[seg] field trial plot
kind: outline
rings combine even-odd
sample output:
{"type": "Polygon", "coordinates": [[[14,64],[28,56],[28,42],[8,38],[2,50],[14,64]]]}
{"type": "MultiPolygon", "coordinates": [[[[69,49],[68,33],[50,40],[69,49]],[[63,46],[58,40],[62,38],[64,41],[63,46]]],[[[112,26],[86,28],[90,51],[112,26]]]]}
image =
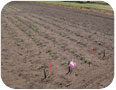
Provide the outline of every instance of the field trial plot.
{"type": "Polygon", "coordinates": [[[49,89],[51,88],[55,89],[64,88],[68,89],[93,88],[103,88],[107,86],[112,82],[114,74],[114,20],[113,16],[108,15],[101,13],[97,13],[79,9],[68,8],[55,5],[46,4],[42,3],[30,2],[11,2],[4,7],[2,11],[2,22],[1,27],[2,25],[1,34],[1,57],[2,55],[1,64],[1,69],[2,79],[4,83],[8,86],[12,88],[22,88],[20,89],[29,88],[45,88],[49,89]],[[68,61],[73,59],[76,63],[76,68],[73,69],[71,74],[66,74],[68,71],[68,61]],[[46,77],[44,80],[41,78],[46,77]],[[93,54],[91,55],[91,49],[93,54]],[[46,73],[46,76],[43,74],[46,73]]]}

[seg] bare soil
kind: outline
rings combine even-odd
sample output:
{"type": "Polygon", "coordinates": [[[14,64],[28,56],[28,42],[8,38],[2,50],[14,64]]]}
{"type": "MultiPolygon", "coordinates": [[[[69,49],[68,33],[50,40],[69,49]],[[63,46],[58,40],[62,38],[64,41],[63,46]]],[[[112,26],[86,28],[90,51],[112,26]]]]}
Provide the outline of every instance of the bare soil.
{"type": "Polygon", "coordinates": [[[2,13],[1,46],[1,57],[2,55],[1,64],[1,76],[4,83],[11,88],[32,89],[30,88],[45,89],[86,89],[90,89],[95,88],[93,89],[103,88],[107,87],[112,82],[114,75],[114,17],[104,14],[78,9],[69,8],[52,5],[43,4],[32,2],[10,2],[3,8],[2,13]],[[73,59],[77,64],[76,68],[72,69],[72,73],[68,75],[65,74],[68,72],[68,65],[65,63],[73,59]],[[43,81],[44,75],[44,66],[47,76],[43,81]],[[49,63],[51,59],[51,73],[49,63]],[[93,48],[93,54],[91,57],[91,51],[93,48]]]}

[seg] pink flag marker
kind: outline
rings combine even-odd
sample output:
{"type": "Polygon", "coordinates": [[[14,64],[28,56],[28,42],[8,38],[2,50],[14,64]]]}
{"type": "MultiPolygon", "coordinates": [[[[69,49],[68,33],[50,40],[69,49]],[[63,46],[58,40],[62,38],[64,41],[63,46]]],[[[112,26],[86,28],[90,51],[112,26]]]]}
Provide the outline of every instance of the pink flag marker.
{"type": "Polygon", "coordinates": [[[76,67],[76,62],[72,61],[70,61],[69,66],[69,67],[74,68],[76,67]]]}
{"type": "Polygon", "coordinates": [[[51,60],[49,60],[50,71],[51,73],[51,60]]]}
{"type": "Polygon", "coordinates": [[[91,54],[91,58],[93,54],[93,49],[92,47],[91,54]]]}

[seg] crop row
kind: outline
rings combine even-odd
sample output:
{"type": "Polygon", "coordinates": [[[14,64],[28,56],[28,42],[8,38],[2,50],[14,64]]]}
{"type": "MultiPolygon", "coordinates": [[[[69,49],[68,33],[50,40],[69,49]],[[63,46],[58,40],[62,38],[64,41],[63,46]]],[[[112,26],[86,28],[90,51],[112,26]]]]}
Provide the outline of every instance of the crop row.
{"type": "MultiPolygon", "coordinates": [[[[89,43],[90,41],[93,42],[94,44],[94,42],[98,45],[100,44],[94,41],[96,41],[96,40],[92,38],[91,37],[90,35],[87,37],[84,36],[79,34],[79,33],[73,31],[67,28],[63,27],[62,26],[62,25],[55,24],[55,22],[54,21],[61,23],[60,24],[64,21],[61,19],[63,21],[58,22],[60,21],[56,19],[56,17],[53,18],[53,17],[46,16],[42,14],[42,17],[44,17],[44,19],[41,18],[34,15],[31,16],[34,17],[36,19],[38,19],[50,24],[52,24],[54,26],[58,27],[62,30],[65,30],[67,32],[71,32],[69,33],[76,35],[74,36],[80,37],[84,39],[88,40],[89,43]],[[52,23],[51,21],[50,23],[48,19],[48,22],[45,18],[49,19],[47,18],[53,19],[52,23]],[[92,40],[90,40],[90,39],[91,39],[92,40]]],[[[85,46],[88,45],[81,42],[79,42],[80,44],[85,46]]],[[[81,29],[82,30],[86,31],[87,33],[87,30],[81,29]]],[[[97,34],[95,31],[93,34],[97,34]]],[[[74,29],[78,28],[80,27],[77,27],[74,29]]],[[[69,24],[68,26],[70,26],[69,24]]],[[[106,48],[108,48],[107,46],[106,48]]],[[[67,23],[66,22],[66,24],[67,24],[67,23]]],[[[74,28],[74,27],[73,26],[73,28],[74,28]]],[[[90,32],[89,31],[89,33],[90,33],[90,32]]],[[[99,34],[100,34],[100,33],[99,32],[99,34]]],[[[98,42],[99,42],[99,41],[98,40],[98,42]]]]}
{"type": "Polygon", "coordinates": [[[63,30],[71,34],[74,34],[75,36],[83,38],[84,36],[79,34],[79,33],[73,31],[69,29],[57,24],[53,21],[52,22],[48,21],[45,19],[38,17],[34,15],[31,16],[34,18],[40,20],[53,25],[54,26],[58,27],[60,29],[58,30],[63,30]]]}
{"type": "MultiPolygon", "coordinates": [[[[36,39],[36,36],[30,33],[30,32],[23,28],[22,24],[19,24],[15,23],[16,28],[17,27],[22,31],[34,41],[37,45],[38,47],[38,45],[42,47],[45,46],[47,46],[41,42],[37,37],[36,39]]],[[[45,52],[47,53],[52,57],[56,59],[59,57],[58,53],[50,49],[47,51],[45,52]]],[[[15,22],[12,18],[8,17],[8,18],[11,22],[13,25],[14,23],[13,22],[15,22]]]]}
{"type": "MultiPolygon", "coordinates": [[[[69,20],[67,24],[67,20],[66,22],[67,19],[63,17],[61,17],[59,18],[52,14],[48,15],[46,15],[43,13],[41,13],[44,18],[50,18],[51,20],[61,24],[64,24],[76,29],[79,28],[79,24],[77,22],[79,21],[76,21],[76,24],[74,20],[76,19],[71,19],[74,21],[70,22],[69,20]]],[[[89,33],[91,32],[84,29],[82,28],[84,27],[80,27],[80,29],[81,29],[89,33]]]]}
{"type": "Polygon", "coordinates": [[[19,17],[16,16],[15,18],[19,21],[26,25],[27,27],[31,28],[31,29],[39,34],[39,36],[42,36],[47,39],[53,42],[53,43],[57,43],[55,38],[53,37],[52,37],[46,33],[44,32],[41,31],[43,30],[40,30],[37,26],[33,25],[30,23],[24,20],[19,17]]]}
{"type": "Polygon", "coordinates": [[[20,9],[15,7],[14,5],[14,7],[10,6],[7,7],[10,8],[15,11],[22,11],[20,9]]]}
{"type": "MultiPolygon", "coordinates": [[[[41,46],[45,46],[46,45],[42,43],[39,39],[34,36],[36,35],[34,35],[27,30],[22,27],[22,24],[19,24],[15,23],[15,27],[16,26],[21,30],[27,35],[34,41],[35,41],[37,45],[41,46]]],[[[8,18],[14,25],[14,22],[12,18],[8,17],[8,18]]]]}
{"type": "MultiPolygon", "coordinates": [[[[52,37],[47,34],[46,35],[45,32],[43,37],[53,42],[59,46],[60,45],[60,48],[64,48],[62,49],[66,48],[64,49],[69,52],[70,53],[71,53],[75,56],[80,58],[82,60],[87,61],[87,63],[89,63],[91,62],[84,57],[80,55],[82,54],[77,54],[76,51],[74,51],[66,47],[67,46],[64,47],[60,44],[56,41],[56,39],[52,37]]],[[[15,17],[24,24],[31,28],[33,30],[38,33],[41,33],[41,31],[38,32],[38,28],[35,26],[31,24],[30,24],[27,22],[18,17],[15,17]],[[33,27],[34,27],[34,28],[33,29],[33,27]]],[[[42,31],[42,33],[43,33],[43,32],[42,31]]]]}
{"type": "MultiPolygon", "coordinates": [[[[76,27],[74,28],[76,29],[80,27],[75,26],[77,27],[73,26],[70,26],[68,23],[70,22],[66,23],[65,22],[64,20],[62,16],[62,18],[57,18],[56,16],[52,16],[52,13],[51,16],[43,14],[42,13],[42,18],[43,16],[45,20],[45,18],[49,19],[48,18],[53,20],[54,21],[55,21],[61,24],[62,23],[63,23],[73,28],[76,27]]],[[[91,38],[91,40],[89,40],[90,38],[90,36],[86,37],[82,36],[84,39],[88,39],[89,41],[87,42],[92,41],[96,43],[98,45],[100,45],[98,42],[101,42],[98,40],[95,40],[95,38],[91,38]],[[96,42],[94,41],[98,41],[96,42]]],[[[92,33],[93,32],[88,32],[93,34],[96,35],[98,34],[99,35],[100,35],[105,39],[109,39],[109,38],[104,36],[101,32],[97,32],[97,34],[95,30],[95,32],[92,33]]],[[[87,33],[88,30],[84,29],[82,29],[80,28],[80,29],[85,31],[87,33]]],[[[69,23],[73,25],[75,22],[73,21],[69,23]]],[[[89,31],[91,31],[90,29],[89,31]]],[[[103,43],[102,41],[101,43],[103,43]]],[[[106,48],[108,48],[107,46],[106,48]]],[[[73,18],[73,20],[74,20],[74,19],[73,18]]],[[[77,22],[78,22],[78,21],[77,20],[77,22]]],[[[77,24],[77,23],[76,22],[76,24],[77,24]]],[[[76,36],[76,33],[75,34],[76,36]]],[[[78,34],[77,33],[77,35],[78,35],[78,34]]]]}
{"type": "MultiPolygon", "coordinates": [[[[62,37],[67,39],[77,44],[78,45],[79,44],[85,46],[87,45],[82,42],[78,41],[77,40],[72,38],[65,33],[63,32],[59,32],[59,30],[52,29],[50,26],[42,24],[32,19],[25,16],[23,17],[33,22],[34,23],[42,26],[48,30],[50,30],[50,31],[55,33],[62,37]]],[[[82,37],[82,36],[78,34],[78,36],[82,37]]],[[[41,18],[38,19],[43,20],[41,18]]],[[[56,25],[58,24],[54,24],[54,26],[56,25]]],[[[50,23],[52,22],[47,22],[50,23]]],[[[45,21],[45,20],[44,19],[44,21],[45,21]]]]}
{"type": "MultiPolygon", "coordinates": [[[[88,38],[84,37],[76,32],[74,32],[69,29],[62,27],[61,26],[56,24],[52,22],[47,21],[47,20],[33,16],[34,17],[37,19],[38,18],[39,20],[43,20],[43,21],[51,24],[65,30],[68,32],[72,33],[77,36],[82,38],[86,38],[86,39],[88,38]]],[[[74,42],[78,45],[79,44],[85,47],[86,45],[87,47],[87,42],[86,44],[82,42],[76,40],[68,36],[66,35],[68,34],[64,34],[66,33],[56,31],[56,33],[63,37],[65,37],[70,40],[74,42]]],[[[50,27],[40,23],[37,24],[44,26],[44,28],[49,28],[50,30],[50,27]]],[[[51,29],[51,31],[55,32],[55,30],[51,29]]],[[[36,22],[35,21],[35,23],[36,23],[36,22]]],[[[95,43],[96,43],[96,42],[95,41],[95,43]]],[[[98,44],[99,46],[99,43],[98,44]]]]}
{"type": "MultiPolygon", "coordinates": [[[[75,42],[77,45],[80,44],[80,45],[83,45],[84,47],[88,45],[82,42],[80,42],[66,35],[68,35],[62,32],[59,32],[59,29],[58,30],[53,30],[52,28],[51,31],[55,32],[55,33],[59,34],[60,36],[64,37],[70,40],[71,41],[75,42]]],[[[108,49],[110,50],[110,48],[106,46],[103,45],[103,43],[100,41],[92,39],[91,36],[89,34],[88,39],[90,39],[89,42],[94,44],[94,43],[100,46],[108,49]]],[[[53,24],[54,26],[59,26],[59,25],[56,24],[52,22],[47,21],[46,19],[41,18],[34,15],[32,15],[32,17],[39,20],[42,20],[43,22],[46,22],[46,23],[53,24]]],[[[76,36],[78,36],[84,39],[87,39],[86,37],[83,38],[83,36],[80,35],[81,34],[75,33],[76,36]]],[[[37,21],[35,21],[31,19],[32,22],[34,22],[34,23],[38,24],[37,21]]],[[[49,26],[46,26],[46,27],[49,27],[48,29],[50,29],[50,27],[49,26]]],[[[25,17],[29,19],[28,17],[25,17]]],[[[71,33],[73,33],[73,31],[71,33]]],[[[96,33],[93,33],[96,34],[96,33]]],[[[45,25],[44,26],[45,26],[45,25]]],[[[60,26],[61,27],[61,26],[60,26]]],[[[69,31],[70,32],[70,31],[69,31]]],[[[100,48],[100,47],[99,48],[100,48]]]]}
{"type": "Polygon", "coordinates": [[[27,48],[26,50],[26,46],[23,39],[19,38],[18,37],[17,33],[15,31],[11,31],[14,29],[12,28],[7,24],[6,23],[7,27],[7,31],[8,33],[12,38],[12,39],[16,41],[14,42],[15,44],[26,52],[27,48]]]}

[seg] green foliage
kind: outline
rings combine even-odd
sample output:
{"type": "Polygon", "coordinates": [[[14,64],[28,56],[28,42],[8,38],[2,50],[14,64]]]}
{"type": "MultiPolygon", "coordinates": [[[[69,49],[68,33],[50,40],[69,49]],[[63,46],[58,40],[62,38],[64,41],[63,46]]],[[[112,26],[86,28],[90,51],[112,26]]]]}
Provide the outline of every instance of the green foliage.
{"type": "Polygon", "coordinates": [[[51,53],[52,51],[50,49],[45,53],[51,53]]]}
{"type": "Polygon", "coordinates": [[[108,12],[113,13],[113,11],[110,5],[107,5],[109,4],[101,1],[75,1],[77,2],[74,1],[70,2],[72,1],[66,2],[56,2],[58,1],[54,2],[56,1],[52,2],[46,1],[48,2],[38,2],[41,3],[52,4],[65,6],[70,7],[75,7],[82,8],[91,9],[95,10],[108,12]]]}
{"type": "Polygon", "coordinates": [[[90,65],[91,63],[89,60],[85,59],[84,62],[90,65]]]}
{"type": "Polygon", "coordinates": [[[64,61],[60,64],[63,65],[67,66],[68,65],[68,61],[64,61]]]}
{"type": "Polygon", "coordinates": [[[50,49],[49,48],[46,52],[46,53],[50,53],[48,54],[50,55],[56,59],[59,57],[57,53],[58,52],[55,52],[50,49]]]}

